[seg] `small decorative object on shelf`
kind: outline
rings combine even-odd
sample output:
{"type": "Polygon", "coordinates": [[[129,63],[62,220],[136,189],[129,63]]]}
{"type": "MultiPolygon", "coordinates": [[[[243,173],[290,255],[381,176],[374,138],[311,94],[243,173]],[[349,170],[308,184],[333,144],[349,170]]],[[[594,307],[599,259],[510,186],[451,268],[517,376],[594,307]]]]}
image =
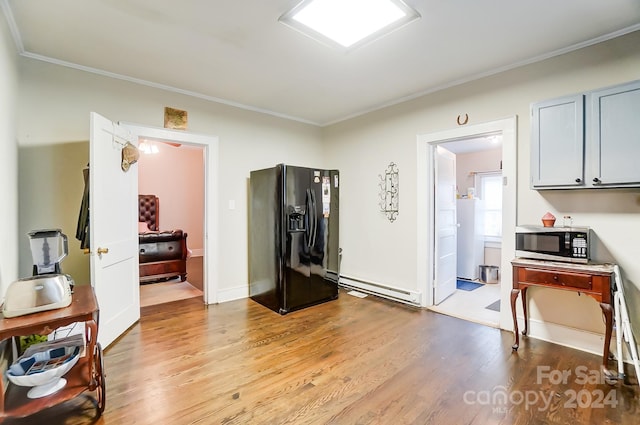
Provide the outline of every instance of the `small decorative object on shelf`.
{"type": "Polygon", "coordinates": [[[555,223],[556,219],[556,217],[549,212],[547,212],[542,218],[543,226],[546,227],[553,227],[555,223]]]}
{"type": "MultiPolygon", "coordinates": [[[[40,343],[44,351],[38,351],[29,356],[24,356],[18,359],[9,369],[6,374],[7,377],[14,385],[32,387],[27,393],[27,397],[32,399],[39,398],[53,394],[63,388],[67,383],[66,379],[62,378],[77,362],[83,346],[77,345],[64,345],[49,349],[47,343],[40,343]]],[[[79,337],[80,344],[84,344],[81,334],[79,337]]]]}
{"type": "Polygon", "coordinates": [[[399,212],[399,203],[398,199],[399,189],[399,171],[397,165],[392,161],[387,168],[384,175],[379,175],[380,180],[379,185],[380,189],[379,196],[379,204],[381,212],[385,213],[390,222],[394,222],[399,212]]]}

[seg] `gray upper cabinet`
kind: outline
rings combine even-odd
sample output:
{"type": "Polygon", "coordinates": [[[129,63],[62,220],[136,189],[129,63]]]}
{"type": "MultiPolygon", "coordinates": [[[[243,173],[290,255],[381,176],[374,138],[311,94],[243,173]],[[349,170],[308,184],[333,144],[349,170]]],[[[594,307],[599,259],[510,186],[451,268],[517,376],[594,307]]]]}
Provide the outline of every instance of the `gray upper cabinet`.
{"type": "Polygon", "coordinates": [[[589,145],[589,154],[592,159],[590,172],[591,182],[594,186],[606,187],[617,186],[621,187],[640,186],[640,81],[592,92],[589,96],[590,104],[590,115],[588,115],[591,126],[589,145]]]}
{"type": "Polygon", "coordinates": [[[532,105],[532,140],[531,163],[531,185],[535,188],[547,188],[573,186],[584,186],[584,95],[576,95],[540,102],[532,105]]]}
{"type": "Polygon", "coordinates": [[[531,107],[532,118],[531,149],[531,188],[538,189],[604,188],[627,187],[640,187],[640,168],[637,163],[640,153],[640,80],[630,83],[592,91],[587,93],[534,103],[531,107]]]}

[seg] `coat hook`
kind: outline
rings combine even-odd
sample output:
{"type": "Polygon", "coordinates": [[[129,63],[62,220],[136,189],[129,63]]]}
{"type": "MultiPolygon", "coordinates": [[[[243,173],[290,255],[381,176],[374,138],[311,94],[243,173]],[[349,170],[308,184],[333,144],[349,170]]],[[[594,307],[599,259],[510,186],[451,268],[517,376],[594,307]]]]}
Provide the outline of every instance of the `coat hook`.
{"type": "Polygon", "coordinates": [[[467,124],[469,119],[468,114],[465,114],[464,122],[461,122],[461,115],[458,115],[457,120],[458,125],[463,125],[467,124]]]}

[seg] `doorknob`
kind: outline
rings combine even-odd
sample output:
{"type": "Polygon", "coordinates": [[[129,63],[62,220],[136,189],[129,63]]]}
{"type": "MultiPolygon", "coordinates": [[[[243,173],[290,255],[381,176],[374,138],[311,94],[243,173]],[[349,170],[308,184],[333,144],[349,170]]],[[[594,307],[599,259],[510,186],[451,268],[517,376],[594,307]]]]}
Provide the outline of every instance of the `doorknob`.
{"type": "Polygon", "coordinates": [[[105,254],[109,252],[109,249],[107,248],[100,248],[100,246],[97,250],[97,254],[100,255],[105,254]]]}

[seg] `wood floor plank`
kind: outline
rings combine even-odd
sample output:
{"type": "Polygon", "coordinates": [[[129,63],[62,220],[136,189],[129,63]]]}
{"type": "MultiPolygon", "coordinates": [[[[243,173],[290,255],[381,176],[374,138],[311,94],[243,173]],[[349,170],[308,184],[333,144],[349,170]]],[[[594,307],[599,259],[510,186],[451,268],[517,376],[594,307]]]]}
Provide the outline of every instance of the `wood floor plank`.
{"type": "Polygon", "coordinates": [[[576,370],[598,370],[601,357],[525,337],[518,352],[511,352],[512,333],[373,297],[355,298],[341,292],[340,299],[281,316],[248,299],[206,306],[197,298],[143,308],[141,320],[105,352],[107,392],[106,411],[95,421],[92,401],[85,396],[24,419],[7,419],[6,424],[86,425],[143,424],[341,424],[637,424],[639,388],[633,375],[627,384],[585,383],[577,379],[576,370]],[[542,376],[540,370],[572,373],[566,382],[555,382],[542,376]],[[596,406],[594,400],[600,392],[614,395],[617,406],[596,406]],[[575,393],[591,399],[588,407],[572,406],[571,395],[575,393]],[[549,397],[548,405],[540,398],[549,397]]]}

